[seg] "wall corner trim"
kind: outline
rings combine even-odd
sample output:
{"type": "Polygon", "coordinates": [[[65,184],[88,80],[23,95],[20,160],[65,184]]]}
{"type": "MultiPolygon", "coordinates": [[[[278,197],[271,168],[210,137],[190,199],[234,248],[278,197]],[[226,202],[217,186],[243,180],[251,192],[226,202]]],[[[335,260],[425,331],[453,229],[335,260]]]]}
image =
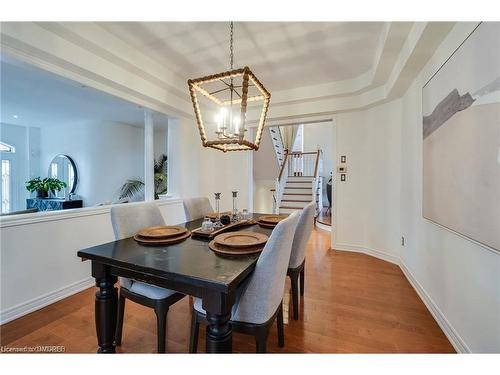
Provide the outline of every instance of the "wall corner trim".
{"type": "Polygon", "coordinates": [[[336,243],[334,247],[335,250],[357,252],[366,254],[386,261],[394,264],[399,265],[400,261],[399,257],[393,255],[379,250],[375,250],[375,249],[362,246],[346,244],[344,243],[336,243]]]}
{"type": "Polygon", "coordinates": [[[4,324],[40,309],[86,289],[94,285],[95,281],[93,277],[89,277],[75,283],[55,290],[44,295],[40,296],[7,309],[0,312],[0,325],[4,324]]]}

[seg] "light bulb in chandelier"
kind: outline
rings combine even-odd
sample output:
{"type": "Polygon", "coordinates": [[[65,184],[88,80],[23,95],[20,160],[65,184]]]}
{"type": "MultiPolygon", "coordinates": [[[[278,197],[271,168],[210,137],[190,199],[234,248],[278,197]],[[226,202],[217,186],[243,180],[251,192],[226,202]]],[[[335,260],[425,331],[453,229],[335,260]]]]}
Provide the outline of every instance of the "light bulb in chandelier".
{"type": "Polygon", "coordinates": [[[216,134],[221,138],[237,138],[239,137],[241,122],[241,118],[240,113],[236,115],[229,111],[225,108],[221,108],[219,112],[215,117],[215,121],[217,126],[216,134]]]}

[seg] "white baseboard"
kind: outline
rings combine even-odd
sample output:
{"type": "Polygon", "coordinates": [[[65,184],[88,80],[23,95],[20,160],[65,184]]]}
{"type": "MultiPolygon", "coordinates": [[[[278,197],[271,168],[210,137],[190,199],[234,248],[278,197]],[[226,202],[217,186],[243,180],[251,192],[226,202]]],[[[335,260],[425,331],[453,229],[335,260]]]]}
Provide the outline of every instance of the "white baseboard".
{"type": "Polygon", "coordinates": [[[458,333],[453,327],[442,312],[422,286],[413,275],[403,262],[401,261],[399,265],[403,273],[415,290],[447,337],[450,342],[458,353],[471,353],[470,349],[458,333]]]}
{"type": "Polygon", "coordinates": [[[380,259],[399,265],[400,262],[398,257],[391,254],[370,248],[354,245],[345,244],[341,243],[336,243],[334,247],[335,250],[357,252],[362,253],[373,256],[380,259]]]}
{"type": "Polygon", "coordinates": [[[334,246],[334,250],[345,251],[349,251],[363,253],[398,265],[407,279],[421,299],[448,339],[454,348],[458,353],[471,353],[470,349],[439,308],[426,291],[416,279],[399,257],[380,251],[374,249],[353,245],[338,243],[334,246]]]}
{"type": "Polygon", "coordinates": [[[0,312],[0,324],[4,324],[25,315],[42,308],[90,287],[96,284],[93,277],[89,277],[77,282],[28,301],[4,310],[0,312]]]}
{"type": "Polygon", "coordinates": [[[330,232],[332,231],[332,227],[328,225],[323,224],[317,221],[316,222],[316,228],[326,231],[330,232]]]}

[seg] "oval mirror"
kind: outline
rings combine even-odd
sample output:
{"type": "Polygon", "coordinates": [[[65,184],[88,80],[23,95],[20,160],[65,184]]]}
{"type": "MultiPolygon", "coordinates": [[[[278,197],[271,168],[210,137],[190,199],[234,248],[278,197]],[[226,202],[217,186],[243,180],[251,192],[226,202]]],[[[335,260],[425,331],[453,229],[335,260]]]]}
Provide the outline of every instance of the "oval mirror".
{"type": "Polygon", "coordinates": [[[76,166],[73,160],[67,155],[59,154],[54,157],[49,165],[48,172],[48,177],[56,178],[66,183],[67,187],[59,192],[56,192],[56,196],[63,198],[70,194],[75,192],[78,177],[77,172],[76,166]]]}

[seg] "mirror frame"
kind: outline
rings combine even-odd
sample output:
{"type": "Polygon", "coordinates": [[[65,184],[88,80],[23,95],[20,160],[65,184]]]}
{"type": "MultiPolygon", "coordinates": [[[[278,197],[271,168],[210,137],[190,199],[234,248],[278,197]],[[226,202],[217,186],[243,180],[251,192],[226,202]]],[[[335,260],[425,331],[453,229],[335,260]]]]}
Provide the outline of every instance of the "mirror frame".
{"type": "Polygon", "coordinates": [[[78,179],[78,173],[77,169],[76,164],[73,159],[69,156],[65,154],[56,154],[51,160],[49,164],[48,174],[46,175],[50,175],[50,166],[53,160],[58,157],[64,157],[68,159],[71,164],[73,168],[74,172],[73,182],[71,191],[68,192],[68,194],[74,194],[77,185],[78,179]]]}

